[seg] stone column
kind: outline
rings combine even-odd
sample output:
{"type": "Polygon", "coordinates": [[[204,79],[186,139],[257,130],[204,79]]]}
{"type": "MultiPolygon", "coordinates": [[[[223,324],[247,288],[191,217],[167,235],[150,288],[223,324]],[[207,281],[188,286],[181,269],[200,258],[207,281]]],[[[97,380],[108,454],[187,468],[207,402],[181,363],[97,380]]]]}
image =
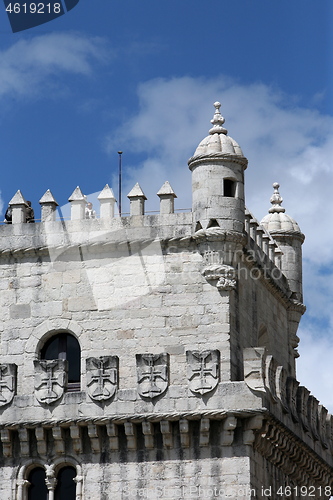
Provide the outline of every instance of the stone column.
{"type": "Polygon", "coordinates": [[[68,200],[71,204],[71,220],[80,220],[85,219],[86,198],[85,197],[82,192],[79,186],[77,186],[68,200]]]}
{"type": "Polygon", "coordinates": [[[24,479],[18,479],[16,484],[17,484],[18,487],[17,492],[17,500],[22,500],[25,498],[24,494],[24,490],[25,490],[30,486],[30,482],[24,479]]]}
{"type": "Polygon", "coordinates": [[[50,190],[48,189],[39,201],[39,202],[41,206],[41,221],[44,222],[55,221],[56,219],[56,208],[58,204],[54,198],[50,190]]]}
{"type": "Polygon", "coordinates": [[[51,466],[46,465],[45,470],[46,468],[46,476],[45,481],[48,491],[48,500],[54,500],[54,492],[56,487],[57,481],[55,477],[55,471],[54,464],[50,465],[51,466]]]}
{"type": "Polygon", "coordinates": [[[109,186],[107,183],[101,192],[98,197],[98,199],[100,202],[100,218],[113,218],[114,216],[114,205],[116,201],[113,191],[109,186]]]}
{"type": "Polygon", "coordinates": [[[136,184],[127,196],[130,200],[130,215],[144,215],[144,208],[145,200],[147,199],[140,186],[137,182],[136,184]]]}
{"type": "Polygon", "coordinates": [[[174,213],[174,198],[176,198],[177,197],[168,181],[166,181],[157,193],[160,199],[160,214],[169,214],[174,213]]]}
{"type": "Polygon", "coordinates": [[[22,194],[20,190],[19,189],[10,201],[9,204],[12,209],[12,224],[16,224],[25,223],[26,221],[26,211],[27,203],[22,194]]]}

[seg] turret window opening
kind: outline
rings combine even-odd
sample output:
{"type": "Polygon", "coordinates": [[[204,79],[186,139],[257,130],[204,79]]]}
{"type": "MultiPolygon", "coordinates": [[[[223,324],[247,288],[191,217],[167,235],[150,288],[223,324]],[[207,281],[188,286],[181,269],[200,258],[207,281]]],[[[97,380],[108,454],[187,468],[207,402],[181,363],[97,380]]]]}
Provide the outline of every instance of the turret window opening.
{"type": "Polygon", "coordinates": [[[223,184],[223,193],[225,197],[235,197],[236,195],[236,181],[235,181],[231,179],[224,179],[223,184]]]}
{"type": "Polygon", "coordinates": [[[66,332],[59,332],[59,333],[50,338],[45,344],[41,351],[41,359],[48,360],[63,359],[68,361],[68,392],[75,392],[80,390],[80,376],[81,366],[80,359],[81,357],[80,346],[76,338],[72,335],[66,332]]]}

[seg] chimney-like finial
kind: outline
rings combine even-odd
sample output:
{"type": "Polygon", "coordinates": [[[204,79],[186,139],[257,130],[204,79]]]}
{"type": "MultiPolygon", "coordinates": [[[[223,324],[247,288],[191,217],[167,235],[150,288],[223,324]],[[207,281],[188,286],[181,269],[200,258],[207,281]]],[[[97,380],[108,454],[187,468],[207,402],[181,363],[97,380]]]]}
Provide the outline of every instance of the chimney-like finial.
{"type": "Polygon", "coordinates": [[[274,183],[273,184],[274,192],[270,199],[272,206],[269,210],[269,213],[276,213],[276,212],[280,213],[284,213],[285,209],[280,205],[284,201],[279,192],[279,189],[280,185],[276,182],[274,183]]]}
{"type": "Polygon", "coordinates": [[[217,102],[214,103],[215,111],[213,118],[211,122],[214,126],[209,130],[209,134],[213,135],[214,134],[222,134],[220,133],[226,134],[228,133],[227,129],[225,129],[222,125],[224,124],[225,120],[223,116],[221,115],[220,111],[221,103],[217,101],[217,102]]]}

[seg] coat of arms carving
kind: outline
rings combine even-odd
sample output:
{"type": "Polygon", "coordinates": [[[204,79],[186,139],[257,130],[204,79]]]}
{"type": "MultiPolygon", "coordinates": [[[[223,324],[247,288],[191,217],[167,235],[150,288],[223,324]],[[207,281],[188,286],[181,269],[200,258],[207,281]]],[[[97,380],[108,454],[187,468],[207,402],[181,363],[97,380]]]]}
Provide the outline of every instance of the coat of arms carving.
{"type": "Polygon", "coordinates": [[[16,388],[16,384],[17,368],[16,364],[0,364],[0,406],[3,406],[11,402],[15,394],[16,388]]]}
{"type": "Polygon", "coordinates": [[[87,373],[86,377],[87,383],[87,391],[91,399],[98,401],[103,401],[112,397],[115,393],[118,382],[118,356],[102,356],[98,358],[91,357],[86,360],[86,367],[87,373]]]}
{"type": "Polygon", "coordinates": [[[186,353],[188,366],[187,371],[189,386],[190,390],[194,393],[203,395],[213,390],[217,386],[219,379],[219,366],[220,352],[217,350],[206,350],[202,352],[196,351],[187,351],[186,353]]]}
{"type": "Polygon", "coordinates": [[[35,374],[35,396],[40,403],[51,404],[60,399],[63,395],[67,383],[68,361],[61,359],[57,359],[55,360],[34,360],[35,374]]]}
{"type": "Polygon", "coordinates": [[[168,386],[168,362],[169,364],[168,354],[164,353],[160,354],[151,354],[137,354],[136,357],[137,367],[138,389],[140,396],[151,399],[161,395],[165,392],[168,386]]]}

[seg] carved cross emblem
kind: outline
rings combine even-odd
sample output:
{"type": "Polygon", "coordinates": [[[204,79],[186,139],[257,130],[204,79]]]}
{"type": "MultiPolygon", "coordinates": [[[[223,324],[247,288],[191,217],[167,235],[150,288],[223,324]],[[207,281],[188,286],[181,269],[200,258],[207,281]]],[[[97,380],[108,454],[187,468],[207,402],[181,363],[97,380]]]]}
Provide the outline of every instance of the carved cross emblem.
{"type": "Polygon", "coordinates": [[[35,393],[37,400],[41,403],[51,404],[61,398],[63,394],[67,380],[68,361],[57,358],[56,360],[34,360],[35,372],[35,393]]]}
{"type": "Polygon", "coordinates": [[[86,360],[87,378],[87,387],[88,393],[91,399],[99,401],[106,400],[112,397],[116,391],[118,379],[118,356],[104,356],[97,358],[91,357],[86,360]]]}
{"type": "Polygon", "coordinates": [[[186,351],[188,366],[188,370],[187,370],[189,386],[191,391],[202,395],[211,391],[217,386],[219,379],[219,350],[207,350],[202,352],[196,351],[186,351]]]}
{"type": "Polygon", "coordinates": [[[11,402],[13,398],[15,393],[16,381],[16,376],[17,368],[15,364],[1,364],[0,367],[0,406],[3,406],[11,402]]]}
{"type": "Polygon", "coordinates": [[[168,354],[136,354],[137,366],[138,392],[143,397],[150,398],[154,398],[161,395],[166,391],[168,384],[168,354]]]}

